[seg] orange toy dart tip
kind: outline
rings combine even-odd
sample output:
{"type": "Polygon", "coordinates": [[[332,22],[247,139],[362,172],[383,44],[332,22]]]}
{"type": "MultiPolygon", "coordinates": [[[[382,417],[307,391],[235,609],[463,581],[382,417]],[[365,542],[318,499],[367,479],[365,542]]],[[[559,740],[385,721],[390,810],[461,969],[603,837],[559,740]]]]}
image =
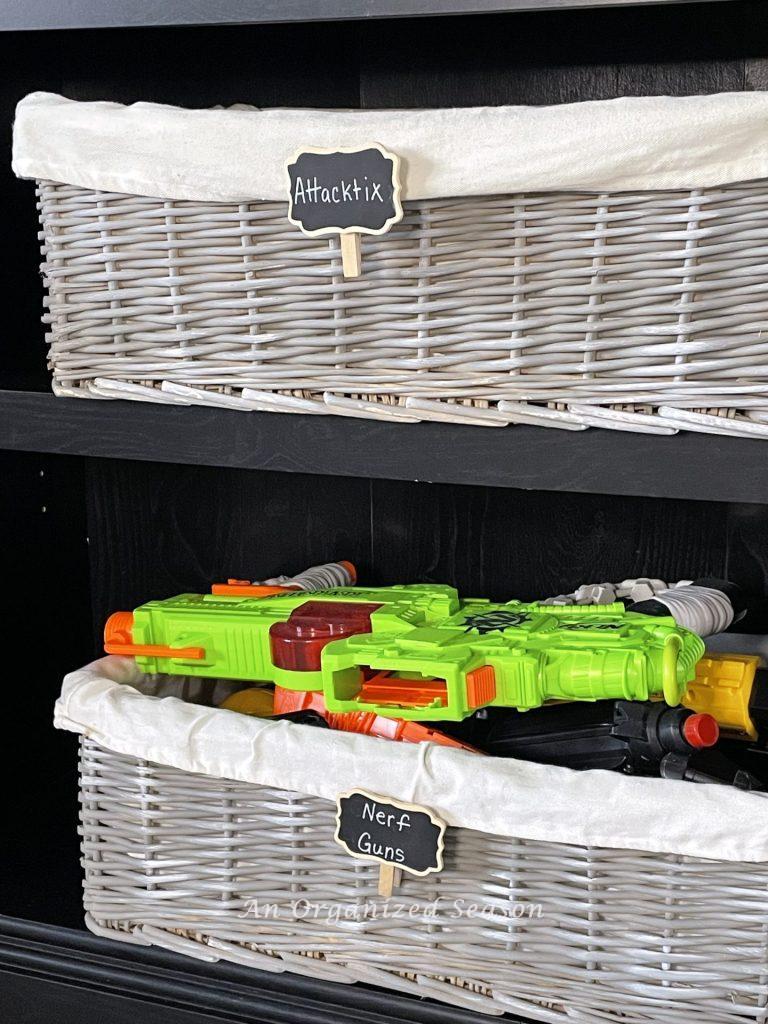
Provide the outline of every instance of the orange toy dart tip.
{"type": "Polygon", "coordinates": [[[346,570],[349,575],[349,579],[350,585],[355,585],[357,582],[357,571],[355,566],[351,561],[343,560],[337,564],[346,570]]]}

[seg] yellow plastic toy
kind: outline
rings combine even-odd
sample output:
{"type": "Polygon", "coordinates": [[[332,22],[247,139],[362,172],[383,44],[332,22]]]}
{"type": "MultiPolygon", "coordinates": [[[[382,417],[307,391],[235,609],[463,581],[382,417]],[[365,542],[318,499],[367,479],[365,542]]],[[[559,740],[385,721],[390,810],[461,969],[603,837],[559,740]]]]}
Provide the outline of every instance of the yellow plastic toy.
{"type": "Polygon", "coordinates": [[[273,715],[274,693],[273,686],[258,686],[248,688],[234,693],[224,700],[219,706],[220,708],[258,717],[268,717],[273,715]]]}
{"type": "Polygon", "coordinates": [[[764,686],[763,673],[760,669],[761,659],[756,655],[724,654],[708,654],[701,658],[696,666],[695,678],[689,685],[681,700],[684,706],[697,712],[711,714],[724,732],[743,739],[756,740],[759,736],[754,714],[765,708],[761,692],[764,686]]]}

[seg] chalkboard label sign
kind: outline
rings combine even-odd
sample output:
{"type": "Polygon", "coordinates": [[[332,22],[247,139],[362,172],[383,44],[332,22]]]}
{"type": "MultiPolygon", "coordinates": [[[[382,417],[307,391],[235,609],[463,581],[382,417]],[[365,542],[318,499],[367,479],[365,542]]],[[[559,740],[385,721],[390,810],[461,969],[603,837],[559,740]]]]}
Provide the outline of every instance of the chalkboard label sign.
{"type": "Polygon", "coordinates": [[[306,147],[299,151],[287,165],[289,184],[289,220],[308,235],[347,233],[382,234],[403,217],[400,201],[399,164],[397,156],[375,143],[370,143],[361,148],[342,148],[327,150],[306,147]]]}
{"type": "Polygon", "coordinates": [[[357,790],[340,795],[337,799],[337,823],[335,839],[351,856],[408,871],[416,876],[442,871],[445,825],[426,808],[380,797],[363,790],[357,790]]]}

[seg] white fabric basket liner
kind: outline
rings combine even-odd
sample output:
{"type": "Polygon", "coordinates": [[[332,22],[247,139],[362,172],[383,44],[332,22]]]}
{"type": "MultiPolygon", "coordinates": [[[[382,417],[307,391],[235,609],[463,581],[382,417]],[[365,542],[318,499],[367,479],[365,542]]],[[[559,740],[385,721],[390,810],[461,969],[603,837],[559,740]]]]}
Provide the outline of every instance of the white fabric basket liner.
{"type": "Polygon", "coordinates": [[[431,744],[412,745],[285,722],[275,722],[187,702],[167,694],[183,692],[187,700],[211,699],[211,681],[144,676],[130,658],[106,657],[66,676],[55,710],[55,726],[87,736],[109,750],[192,772],[273,787],[334,800],[338,794],[356,788],[429,807],[450,825],[512,837],[589,846],[650,851],[733,861],[768,861],[768,797],[718,785],[705,785],[650,778],[633,778],[603,770],[580,772],[510,759],[492,758],[431,744]]]}
{"type": "Polygon", "coordinates": [[[17,175],[98,190],[183,200],[233,202],[287,199],[286,162],[302,146],[328,148],[377,142],[397,153],[403,162],[403,198],[412,200],[533,191],[599,191],[693,189],[768,177],[768,92],[755,92],[686,97],[634,97],[542,107],[513,106],[424,110],[329,110],[235,108],[195,110],[145,103],[79,102],[37,91],[19,102],[14,129],[13,167],[17,175]]]}

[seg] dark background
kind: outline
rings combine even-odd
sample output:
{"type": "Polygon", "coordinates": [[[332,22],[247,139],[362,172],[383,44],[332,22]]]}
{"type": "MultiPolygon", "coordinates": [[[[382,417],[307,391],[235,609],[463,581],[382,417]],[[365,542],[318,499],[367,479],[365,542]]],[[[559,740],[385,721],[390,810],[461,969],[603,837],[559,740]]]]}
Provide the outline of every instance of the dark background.
{"type": "MultiPolygon", "coordinates": [[[[3,575],[0,607],[6,713],[5,852],[0,873],[0,913],[80,927],[75,739],[51,728],[52,705],[64,674],[98,654],[98,631],[109,611],[186,590],[201,590],[230,575],[257,578],[339,557],[356,561],[364,584],[438,580],[456,585],[466,594],[527,599],[562,592],[582,583],[649,574],[671,580],[705,574],[728,576],[762,594],[768,593],[768,514],[763,506],[441,485],[0,452],[0,521],[3,575]]],[[[0,387],[47,390],[33,185],[10,175],[10,127],[16,102],[29,91],[49,90],[82,100],[152,101],[199,107],[244,102],[260,106],[413,107],[517,103],[546,104],[629,95],[706,93],[768,87],[768,13],[763,1],[337,24],[29,32],[0,34],[0,125],[6,126],[0,170],[5,256],[0,267],[5,314],[0,344],[0,387]]]]}

